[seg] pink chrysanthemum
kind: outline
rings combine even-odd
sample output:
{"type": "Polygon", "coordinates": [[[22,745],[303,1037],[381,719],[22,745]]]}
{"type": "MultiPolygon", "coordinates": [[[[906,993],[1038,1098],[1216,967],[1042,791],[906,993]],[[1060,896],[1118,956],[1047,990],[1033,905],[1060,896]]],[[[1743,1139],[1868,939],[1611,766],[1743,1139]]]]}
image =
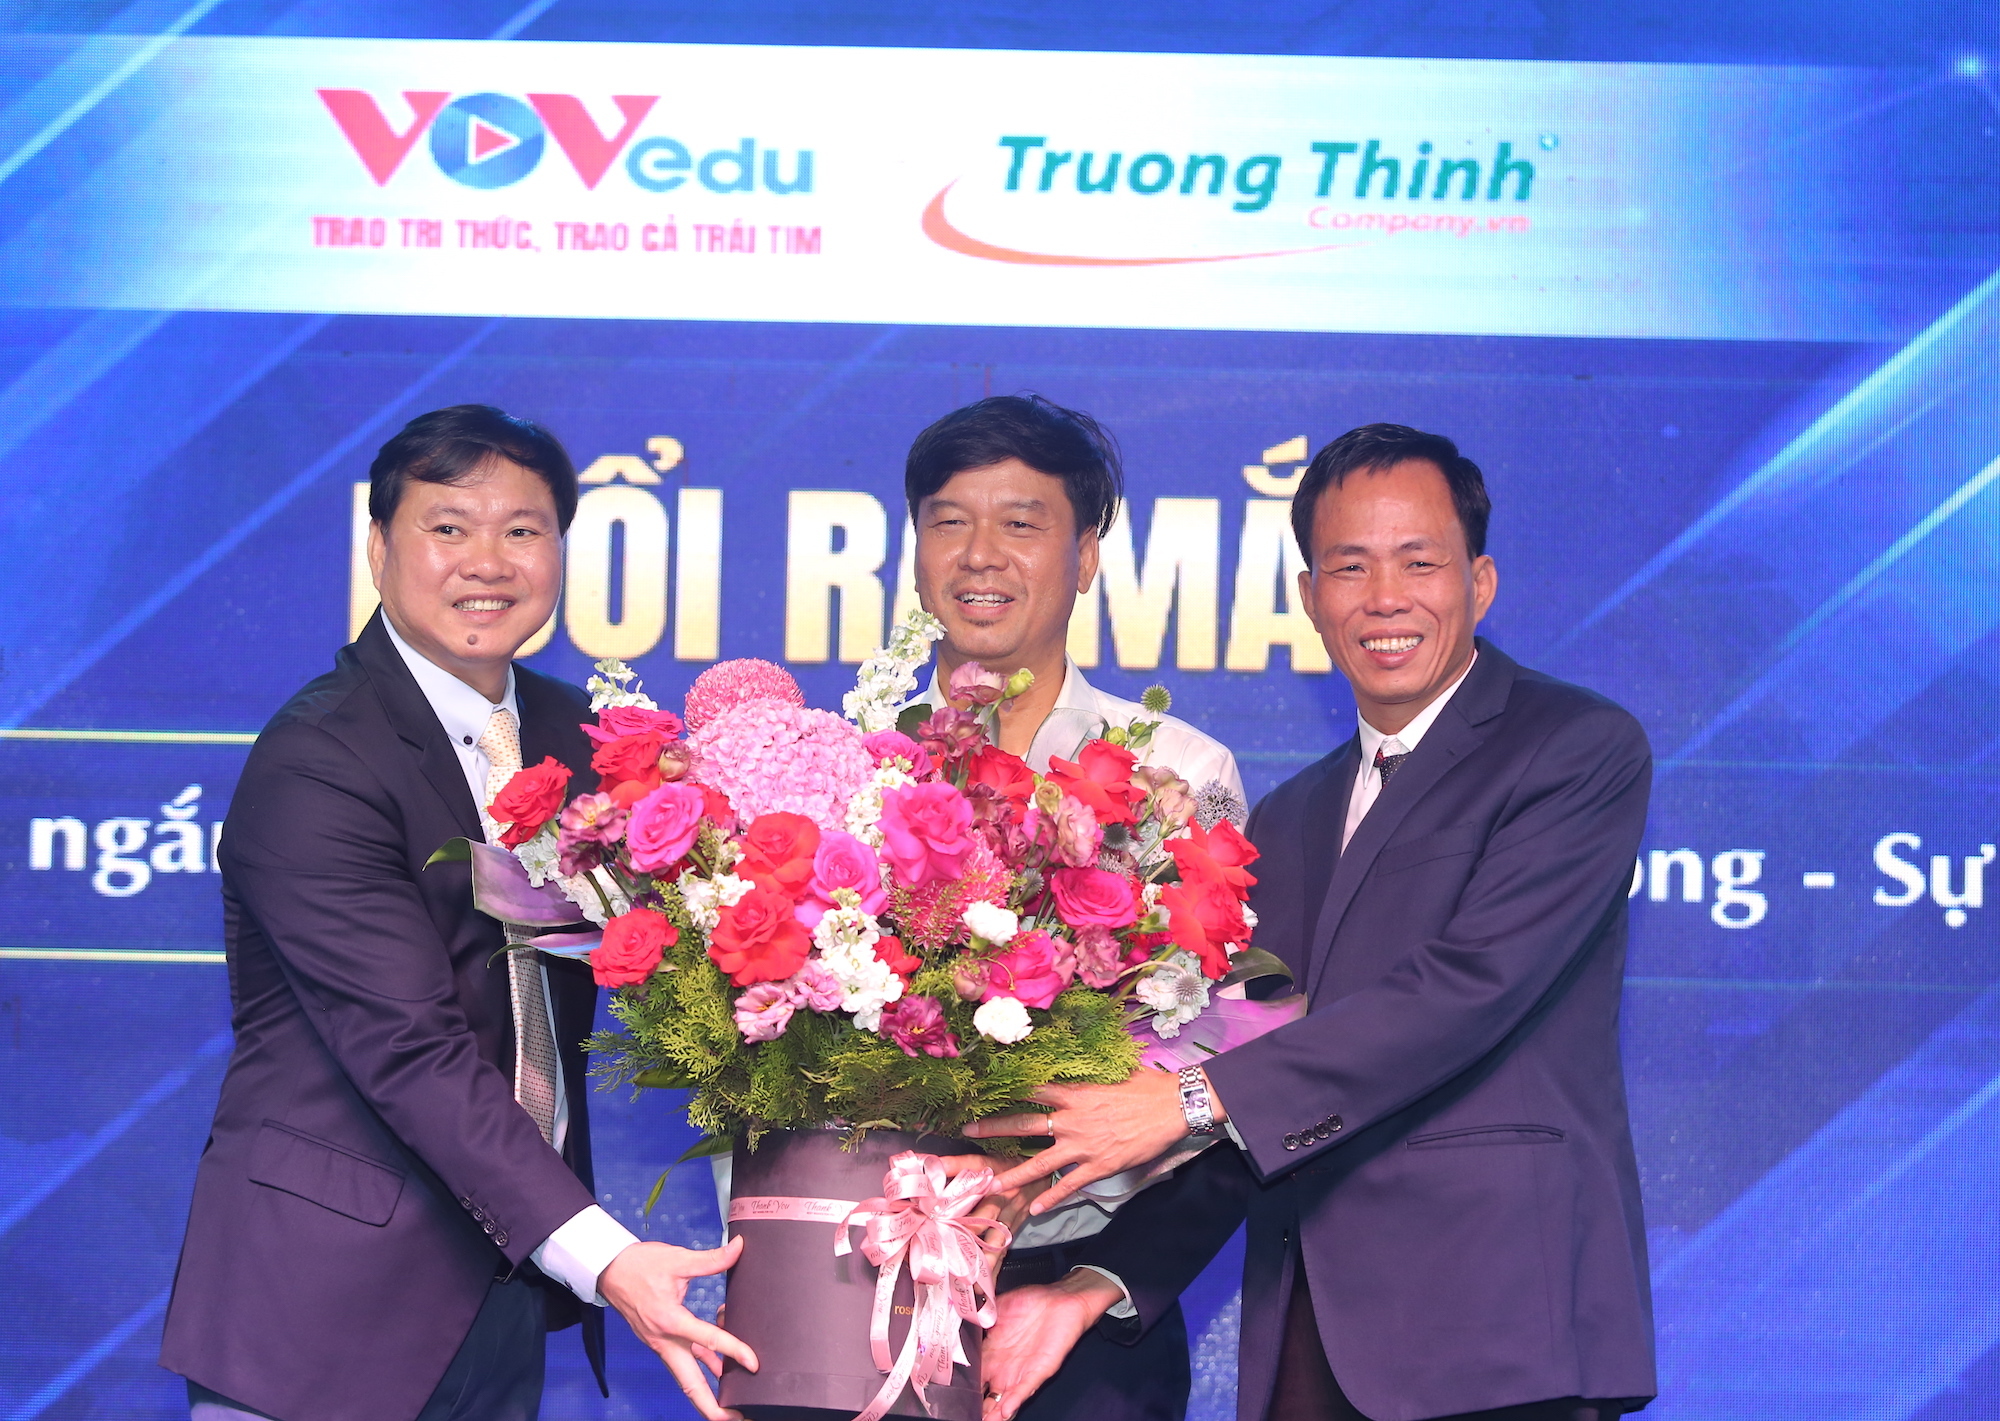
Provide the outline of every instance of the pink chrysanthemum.
{"type": "Polygon", "coordinates": [[[805,694],[788,671],[762,659],[746,658],[719,662],[700,674],[688,691],[684,703],[686,730],[699,731],[728,710],[762,698],[801,707],[805,706],[805,694]]]}
{"type": "MultiPolygon", "coordinates": [[[[844,830],[849,801],[871,778],[874,762],[856,728],[831,713],[762,697],[721,711],[689,737],[694,757],[690,777],[727,795],[740,819],[747,822],[767,813],[786,812],[807,816],[824,831],[844,830]]],[[[689,720],[695,721],[692,693],[689,720]]]]}
{"type": "Polygon", "coordinates": [[[1005,906],[1010,873],[982,836],[974,836],[972,850],[966,857],[963,875],[955,879],[934,881],[916,889],[891,886],[889,913],[907,945],[913,942],[932,952],[964,937],[965,931],[961,921],[964,910],[977,900],[1005,906]]]}

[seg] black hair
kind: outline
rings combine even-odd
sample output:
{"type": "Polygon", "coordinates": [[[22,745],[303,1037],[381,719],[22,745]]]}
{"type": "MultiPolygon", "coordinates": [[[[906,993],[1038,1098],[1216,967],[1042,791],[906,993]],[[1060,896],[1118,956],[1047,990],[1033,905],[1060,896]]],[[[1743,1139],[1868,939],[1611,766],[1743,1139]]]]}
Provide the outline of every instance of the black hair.
{"type": "Polygon", "coordinates": [[[906,460],[905,493],[913,521],[923,500],[936,494],[957,474],[1014,459],[1063,482],[1074,515],[1077,535],[1093,529],[1101,537],[1108,534],[1123,495],[1122,460],[1112,436],[1088,414],[1057,405],[1037,394],[991,397],[947,414],[923,431],[914,442],[906,460]]]}
{"type": "Polygon", "coordinates": [[[369,513],[372,520],[387,527],[399,506],[408,481],[457,486],[471,481],[481,467],[498,455],[540,476],[554,498],[561,530],[566,533],[574,515],[579,497],[578,477],[569,454],[555,436],[541,426],[486,404],[466,404],[433,411],[416,417],[381,447],[370,469],[369,513]]]}
{"type": "Polygon", "coordinates": [[[1341,487],[1352,472],[1382,470],[1407,461],[1426,461],[1436,466],[1445,478],[1471,557],[1484,555],[1491,505],[1481,470],[1472,460],[1461,455],[1452,439],[1400,425],[1379,423],[1355,428],[1322,448],[1312,459],[1294,495],[1291,516],[1295,537],[1310,568],[1314,557],[1311,536],[1318,498],[1329,487],[1341,487]]]}

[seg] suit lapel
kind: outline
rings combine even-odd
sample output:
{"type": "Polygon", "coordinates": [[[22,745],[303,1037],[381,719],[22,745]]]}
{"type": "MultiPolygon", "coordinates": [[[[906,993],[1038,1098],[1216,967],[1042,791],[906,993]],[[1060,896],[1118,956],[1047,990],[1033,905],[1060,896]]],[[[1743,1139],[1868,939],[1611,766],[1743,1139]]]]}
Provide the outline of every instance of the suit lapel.
{"type": "Polygon", "coordinates": [[[379,608],[355,643],[356,655],[363,665],[397,735],[411,750],[422,775],[440,796],[459,832],[476,842],[483,841],[483,826],[459,759],[442,726],[388,634],[379,608]]]}
{"type": "MultiPolygon", "coordinates": [[[[1479,638],[1479,661],[1412,755],[1383,790],[1336,861],[1312,935],[1307,994],[1316,994],[1332,955],[1330,948],[1346,911],[1380,853],[1422,797],[1487,737],[1491,730],[1486,724],[1503,710],[1517,667],[1508,657],[1479,638]]],[[[1340,805],[1340,826],[1344,828],[1345,800],[1340,805]]],[[[1354,768],[1359,769],[1358,736],[1354,768]]]]}

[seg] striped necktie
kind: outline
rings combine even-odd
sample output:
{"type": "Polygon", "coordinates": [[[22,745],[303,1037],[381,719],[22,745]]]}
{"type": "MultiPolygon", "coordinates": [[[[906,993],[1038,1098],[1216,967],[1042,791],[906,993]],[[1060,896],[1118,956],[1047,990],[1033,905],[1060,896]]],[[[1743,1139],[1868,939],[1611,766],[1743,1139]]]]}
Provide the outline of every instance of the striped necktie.
{"type": "MultiPolygon", "coordinates": [[[[545,973],[534,951],[518,948],[507,953],[517,1047],[514,1086],[515,1098],[536,1123],[546,1141],[554,1142],[559,1065],[548,1005],[545,973]]],[[[478,742],[489,763],[484,797],[487,806],[522,767],[518,728],[513,713],[503,707],[494,710],[478,742]]]]}

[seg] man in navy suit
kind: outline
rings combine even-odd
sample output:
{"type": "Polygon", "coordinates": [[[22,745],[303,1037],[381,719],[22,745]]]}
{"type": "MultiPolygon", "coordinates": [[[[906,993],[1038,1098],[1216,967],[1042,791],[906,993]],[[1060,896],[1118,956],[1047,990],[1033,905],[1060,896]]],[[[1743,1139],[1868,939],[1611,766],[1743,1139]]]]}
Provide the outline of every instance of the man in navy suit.
{"type": "Polygon", "coordinates": [[[989,1419],[1008,1419],[1090,1326],[1141,1335],[1247,1217],[1238,1407],[1240,1421],[1598,1420],[1640,1407],[1655,1393],[1647,1255],[1617,1042],[1628,885],[1646,814],[1652,764],[1634,718],[1603,698],[1520,666],[1473,633],[1498,588],[1484,545],[1489,503],[1479,469],[1448,440],[1393,424],[1352,430],[1316,455],[1294,499],[1294,527],[1307,560],[1299,595],[1359,704],[1358,735],[1263,799],[1248,828],[1259,850],[1256,942],[1285,958],[1311,1005],[1305,1018],[1178,1076],[1147,1070],[1118,1086],[1051,1087],[1052,1114],[996,1118],[967,1133],[1054,1136],[1048,1150],[1000,1178],[1001,1188],[1069,1169],[1035,1207],[1159,1154],[1189,1133],[1227,1132],[1231,1139],[1128,1205],[1064,1280],[1006,1295],[985,1352],[989,1419]]]}
{"type": "Polygon", "coordinates": [[[487,808],[514,771],[553,755],[589,787],[588,700],[578,691],[511,662],[555,610],[578,481],[566,452],[544,429],[472,404],[422,415],[386,444],[371,469],[369,557],[383,605],[358,638],[271,720],[251,752],[229,812],[221,856],[235,1047],[201,1163],[163,1341],[162,1364],[188,1378],[193,1421],[534,1421],[543,1388],[544,1333],[583,1320],[585,1347],[603,1384],[603,1303],[614,1305],[666,1362],[704,1416],[723,1418],[694,1361],[718,1348],[755,1369],[749,1349],[681,1306],[688,1279],[727,1268],[737,1247],[702,1253],[637,1240],[594,1202],[582,1043],[592,1024],[597,989],[586,965],[507,949],[500,924],[474,910],[467,866],[425,864],[448,839],[495,834],[487,808]]]}

